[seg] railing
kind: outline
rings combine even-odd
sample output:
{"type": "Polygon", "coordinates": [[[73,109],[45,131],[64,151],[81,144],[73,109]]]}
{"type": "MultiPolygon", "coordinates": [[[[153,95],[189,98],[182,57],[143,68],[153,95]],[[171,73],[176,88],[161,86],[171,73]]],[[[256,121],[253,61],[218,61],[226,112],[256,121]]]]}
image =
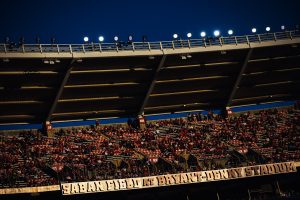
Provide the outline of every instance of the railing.
{"type": "Polygon", "coordinates": [[[295,38],[300,38],[300,33],[297,29],[297,31],[289,31],[273,33],[268,33],[252,35],[239,36],[219,37],[220,38],[212,37],[208,37],[199,39],[179,40],[156,42],[137,42],[127,43],[123,42],[111,43],[97,43],[75,44],[29,44],[19,45],[14,43],[6,44],[0,44],[0,53],[55,53],[92,52],[108,52],[131,51],[143,51],[147,50],[149,51],[153,50],[174,49],[186,48],[205,47],[214,46],[233,45],[257,43],[268,41],[274,41],[288,39],[292,40],[295,38]]]}

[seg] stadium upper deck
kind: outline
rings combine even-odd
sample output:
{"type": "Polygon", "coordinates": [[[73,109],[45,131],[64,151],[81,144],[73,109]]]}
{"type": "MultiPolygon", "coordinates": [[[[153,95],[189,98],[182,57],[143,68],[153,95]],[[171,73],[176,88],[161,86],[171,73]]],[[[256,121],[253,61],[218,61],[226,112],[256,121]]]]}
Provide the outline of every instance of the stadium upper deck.
{"type": "Polygon", "coordinates": [[[300,35],[298,31],[286,31],[288,32],[260,34],[248,36],[209,38],[160,42],[122,44],[118,43],[106,44],[86,44],[74,45],[40,44],[28,45],[0,44],[0,109],[0,124],[17,123],[34,123],[48,121],[59,121],[101,118],[135,116],[142,113],[146,115],[226,107],[278,101],[299,99],[300,89],[300,35]]]}

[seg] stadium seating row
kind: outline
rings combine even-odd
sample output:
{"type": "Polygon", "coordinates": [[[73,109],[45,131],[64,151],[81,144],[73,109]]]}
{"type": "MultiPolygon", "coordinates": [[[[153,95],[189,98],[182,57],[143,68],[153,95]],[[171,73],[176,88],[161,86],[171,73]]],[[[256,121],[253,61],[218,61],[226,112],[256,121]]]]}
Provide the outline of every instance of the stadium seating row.
{"type": "Polygon", "coordinates": [[[53,138],[42,136],[38,131],[23,132],[16,136],[1,136],[0,151],[0,187],[15,187],[52,185],[61,182],[69,182],[134,177],[200,170],[216,169],[248,165],[286,161],[300,161],[300,113],[296,110],[279,110],[275,109],[252,113],[248,112],[237,116],[222,118],[218,115],[211,115],[207,117],[203,117],[199,114],[180,119],[174,119],[151,122],[147,123],[147,128],[142,130],[122,125],[106,126],[99,126],[77,129],[73,128],[58,130],[53,138]]]}

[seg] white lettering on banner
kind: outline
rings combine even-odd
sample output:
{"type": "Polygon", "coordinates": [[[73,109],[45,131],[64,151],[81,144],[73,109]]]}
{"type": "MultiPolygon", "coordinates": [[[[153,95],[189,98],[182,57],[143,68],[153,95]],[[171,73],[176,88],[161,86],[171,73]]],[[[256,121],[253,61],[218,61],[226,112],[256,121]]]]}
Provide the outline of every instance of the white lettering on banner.
{"type": "Polygon", "coordinates": [[[72,183],[65,183],[61,184],[62,194],[64,195],[68,195],[99,192],[114,191],[149,188],[154,187],[177,185],[185,184],[206,182],[224,180],[236,179],[257,176],[271,175],[275,174],[296,172],[297,170],[294,162],[286,162],[284,163],[280,163],[261,165],[227,169],[216,170],[196,172],[164,175],[146,177],[134,178],[121,179],[107,180],[86,182],[72,183]]]}

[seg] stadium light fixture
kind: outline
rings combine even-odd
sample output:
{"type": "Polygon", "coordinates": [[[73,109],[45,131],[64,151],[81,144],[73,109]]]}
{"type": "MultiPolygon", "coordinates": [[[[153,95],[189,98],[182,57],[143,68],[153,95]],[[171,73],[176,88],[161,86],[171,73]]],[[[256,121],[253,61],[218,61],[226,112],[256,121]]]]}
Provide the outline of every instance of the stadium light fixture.
{"type": "Polygon", "coordinates": [[[116,37],[115,35],[114,40],[116,43],[119,39],[119,37],[117,36],[116,37]]]}
{"type": "Polygon", "coordinates": [[[186,55],[182,55],[179,57],[183,60],[186,60],[187,58],[187,56],[186,55]]]}
{"type": "Polygon", "coordinates": [[[252,33],[256,33],[257,31],[257,29],[256,28],[252,28],[252,33]]]}
{"type": "Polygon", "coordinates": [[[192,37],[192,33],[187,33],[187,37],[190,38],[192,37]]]}
{"type": "Polygon", "coordinates": [[[233,30],[229,29],[231,30],[228,30],[228,35],[233,35],[233,30]]]}
{"type": "Polygon", "coordinates": [[[200,34],[201,37],[206,37],[206,32],[202,31],[200,34]]]}
{"type": "Polygon", "coordinates": [[[88,42],[89,40],[89,39],[86,35],[84,38],[84,42],[88,42]]]}
{"type": "Polygon", "coordinates": [[[99,36],[98,40],[100,41],[98,42],[103,42],[104,41],[104,37],[103,36],[99,36]]]}
{"type": "Polygon", "coordinates": [[[7,58],[3,58],[3,62],[6,63],[10,62],[11,61],[7,58]]]}
{"type": "Polygon", "coordinates": [[[268,32],[272,29],[270,27],[266,27],[266,31],[268,32]]]}
{"type": "Polygon", "coordinates": [[[220,31],[219,30],[215,30],[214,32],[214,36],[217,37],[221,36],[220,35],[220,31]]]}
{"type": "Polygon", "coordinates": [[[133,41],[133,36],[131,35],[128,36],[128,41],[131,42],[133,41]]]}
{"type": "Polygon", "coordinates": [[[178,34],[174,33],[176,34],[173,34],[173,38],[176,39],[178,38],[178,34]]]}
{"type": "Polygon", "coordinates": [[[281,30],[285,30],[285,26],[283,24],[281,27],[281,30]]]}
{"type": "Polygon", "coordinates": [[[84,61],[80,58],[75,61],[78,63],[82,63],[84,61]]]}

